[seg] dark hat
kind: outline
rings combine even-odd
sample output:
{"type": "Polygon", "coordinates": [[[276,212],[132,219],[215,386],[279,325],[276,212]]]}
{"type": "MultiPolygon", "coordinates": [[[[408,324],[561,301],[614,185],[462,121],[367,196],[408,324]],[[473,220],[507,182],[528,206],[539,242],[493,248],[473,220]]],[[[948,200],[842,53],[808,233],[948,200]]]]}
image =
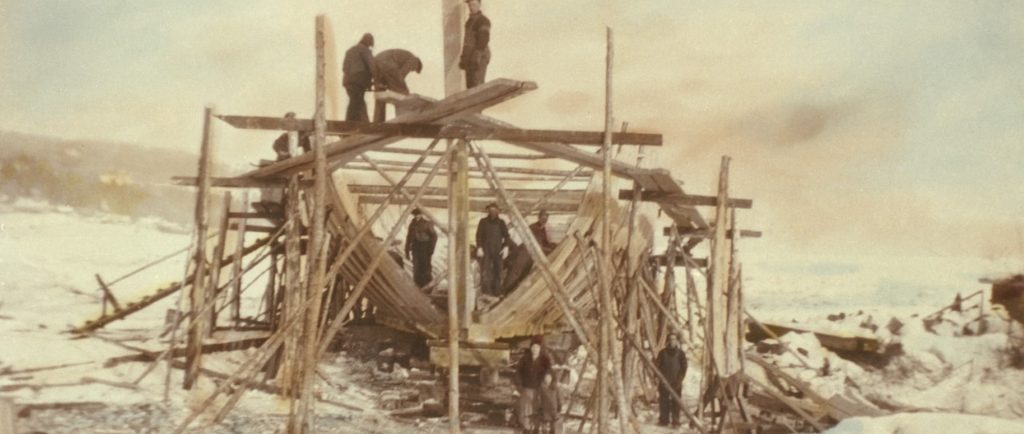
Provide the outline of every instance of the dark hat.
{"type": "Polygon", "coordinates": [[[500,209],[497,203],[493,202],[486,206],[487,209],[492,208],[492,207],[496,209],[500,209]]]}
{"type": "Polygon", "coordinates": [[[531,340],[531,346],[534,344],[541,345],[542,347],[543,343],[543,336],[541,335],[535,335],[531,340]]]}
{"type": "Polygon", "coordinates": [[[296,115],[296,113],[292,111],[288,111],[284,116],[286,118],[294,118],[296,115]]]}
{"type": "Polygon", "coordinates": [[[373,47],[374,45],[374,38],[372,34],[370,33],[365,33],[360,40],[359,43],[364,45],[368,47],[373,47]]]}
{"type": "Polygon", "coordinates": [[[413,214],[411,215],[418,215],[422,214],[422,210],[421,209],[417,207],[418,208],[413,209],[411,213],[413,214]]]}
{"type": "Polygon", "coordinates": [[[546,210],[542,209],[538,212],[538,216],[548,216],[549,214],[546,210]]]}

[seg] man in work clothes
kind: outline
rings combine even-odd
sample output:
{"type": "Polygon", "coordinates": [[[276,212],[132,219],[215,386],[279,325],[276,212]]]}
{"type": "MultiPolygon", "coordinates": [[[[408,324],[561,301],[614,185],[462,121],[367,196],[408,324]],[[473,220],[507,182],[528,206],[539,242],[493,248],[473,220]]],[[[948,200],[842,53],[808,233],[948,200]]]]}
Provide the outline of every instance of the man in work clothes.
{"type": "Polygon", "coordinates": [[[542,384],[544,377],[551,372],[552,364],[550,357],[542,351],[543,340],[541,336],[535,336],[531,341],[529,349],[518,362],[516,370],[516,383],[519,393],[518,415],[520,427],[526,432],[532,432],[535,427],[533,415],[537,404],[537,393],[542,384]]]}
{"type": "MultiPolygon", "coordinates": [[[[684,351],[680,348],[679,337],[673,332],[669,337],[667,346],[657,355],[656,362],[659,371],[668,381],[677,395],[682,396],[682,385],[687,369],[687,361],[684,351]]],[[[680,422],[680,404],[670,392],[664,383],[659,380],[659,425],[666,426],[671,422],[673,426],[678,426],[680,422]]]]}
{"type": "Polygon", "coordinates": [[[418,287],[422,288],[432,282],[432,272],[431,259],[434,252],[438,237],[432,222],[425,217],[419,208],[412,210],[413,218],[409,225],[405,246],[406,257],[412,261],[414,272],[414,281],[418,287]]]}
{"type": "Polygon", "coordinates": [[[358,121],[369,122],[366,103],[364,98],[366,91],[370,89],[375,75],[375,66],[372,51],[374,39],[371,33],[365,33],[357,44],[347,50],[343,62],[343,83],[349,98],[349,102],[346,114],[346,121],[358,121]]]}
{"type": "Polygon", "coordinates": [[[476,233],[476,243],[478,254],[481,258],[481,290],[485,295],[500,296],[502,264],[502,250],[507,246],[511,246],[511,240],[506,222],[500,218],[497,204],[492,203],[486,207],[488,215],[479,221],[476,233]]]}
{"type": "MultiPolygon", "coordinates": [[[[378,90],[390,90],[403,95],[409,95],[410,91],[405,81],[405,77],[411,72],[422,73],[422,63],[420,59],[407,50],[401,49],[389,49],[378,53],[374,59],[377,74],[375,80],[378,90]]],[[[379,102],[375,106],[374,122],[383,122],[386,115],[386,105],[379,102]]]]}
{"type": "Polygon", "coordinates": [[[491,23],[487,17],[481,13],[481,0],[466,0],[470,13],[465,25],[463,46],[459,64],[460,69],[465,70],[466,85],[467,89],[477,86],[485,81],[486,70],[490,60],[491,54],[489,48],[489,44],[491,23]]]}
{"type": "Polygon", "coordinates": [[[548,214],[546,210],[541,210],[538,215],[538,220],[534,223],[530,225],[530,229],[534,237],[537,241],[543,251],[546,255],[551,253],[557,245],[549,240],[546,225],[548,218],[548,214]]]}

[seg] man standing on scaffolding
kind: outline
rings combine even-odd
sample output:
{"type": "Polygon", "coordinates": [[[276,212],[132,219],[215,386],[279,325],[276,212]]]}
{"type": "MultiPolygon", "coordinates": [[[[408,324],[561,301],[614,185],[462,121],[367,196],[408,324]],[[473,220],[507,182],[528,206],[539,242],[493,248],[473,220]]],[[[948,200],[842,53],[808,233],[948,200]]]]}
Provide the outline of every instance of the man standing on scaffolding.
{"type": "Polygon", "coordinates": [[[499,209],[497,204],[491,202],[486,209],[488,215],[479,221],[476,233],[476,243],[478,255],[481,259],[481,293],[492,296],[501,296],[502,250],[512,246],[511,240],[506,222],[499,217],[499,209]]]}
{"type": "Polygon", "coordinates": [[[412,212],[413,218],[409,225],[405,246],[405,256],[413,262],[414,280],[418,288],[423,288],[433,280],[431,260],[438,237],[432,222],[425,217],[420,209],[416,208],[412,212]]]}
{"type": "Polygon", "coordinates": [[[538,214],[538,220],[534,223],[530,225],[530,229],[534,237],[539,244],[542,250],[546,255],[551,253],[557,245],[549,240],[546,224],[548,220],[548,214],[546,210],[541,210],[538,214]]]}
{"type": "Polygon", "coordinates": [[[465,24],[464,35],[464,40],[459,67],[465,71],[466,84],[467,90],[485,82],[486,70],[490,60],[491,54],[489,47],[490,32],[491,24],[488,18],[481,13],[481,0],[466,0],[470,15],[465,24]]]}
{"type": "MultiPolygon", "coordinates": [[[[400,49],[389,49],[379,53],[373,58],[376,70],[375,82],[377,91],[389,90],[402,95],[409,95],[410,91],[404,78],[411,72],[421,73],[423,65],[421,60],[408,50],[400,49]]],[[[375,106],[374,122],[384,122],[386,115],[386,104],[378,100],[375,106]]]]}
{"type": "Polygon", "coordinates": [[[365,98],[365,94],[371,87],[376,71],[372,50],[374,39],[371,33],[365,33],[356,45],[347,50],[343,62],[343,83],[349,98],[345,121],[357,121],[368,122],[369,120],[365,98]]]}

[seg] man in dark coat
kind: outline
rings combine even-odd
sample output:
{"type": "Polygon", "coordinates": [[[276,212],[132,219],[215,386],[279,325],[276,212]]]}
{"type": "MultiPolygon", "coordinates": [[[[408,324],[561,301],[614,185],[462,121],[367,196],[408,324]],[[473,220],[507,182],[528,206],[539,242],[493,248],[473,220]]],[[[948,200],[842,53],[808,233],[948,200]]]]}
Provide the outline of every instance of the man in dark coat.
{"type": "Polygon", "coordinates": [[[434,252],[438,237],[432,222],[423,215],[419,208],[412,210],[413,218],[409,225],[405,246],[405,256],[413,262],[414,280],[418,287],[422,288],[432,282],[432,272],[431,259],[434,252]]]}
{"type": "MultiPolygon", "coordinates": [[[[275,152],[277,157],[276,160],[281,161],[292,157],[289,141],[289,132],[284,132],[274,142],[272,147],[275,152]]],[[[300,132],[298,135],[298,146],[305,152],[309,152],[312,146],[310,142],[311,134],[308,132],[300,132]]],[[[284,116],[285,119],[294,120],[297,115],[293,112],[287,112],[284,116]]]]}
{"type": "Polygon", "coordinates": [[[364,98],[366,91],[370,89],[376,74],[372,48],[375,42],[372,34],[366,33],[357,44],[347,50],[343,62],[343,83],[349,98],[349,102],[346,114],[346,121],[358,121],[369,122],[366,103],[364,98]]]}
{"type": "Polygon", "coordinates": [[[538,215],[538,220],[534,223],[530,225],[530,230],[545,254],[550,254],[557,245],[549,240],[546,226],[548,219],[548,214],[546,210],[541,210],[538,215]]]}
{"type": "MultiPolygon", "coordinates": [[[[687,369],[687,362],[686,355],[680,347],[679,338],[675,333],[669,335],[668,345],[657,355],[656,363],[659,370],[671,385],[676,394],[682,397],[682,385],[687,369]]],[[[659,382],[659,425],[666,426],[671,422],[673,426],[678,426],[680,422],[680,404],[670,392],[663,382],[659,382]]]]}
{"type": "Polygon", "coordinates": [[[537,336],[532,339],[529,349],[522,357],[517,364],[515,381],[520,395],[519,401],[518,412],[520,426],[526,432],[532,431],[534,427],[533,415],[537,404],[536,396],[545,376],[551,372],[552,364],[550,357],[542,350],[543,341],[541,336],[537,336]]]}
{"type": "MultiPolygon", "coordinates": [[[[412,72],[421,73],[423,65],[421,60],[410,52],[403,49],[389,49],[379,53],[373,58],[377,73],[375,81],[378,90],[390,90],[403,95],[409,95],[410,91],[405,81],[406,76],[412,72]]],[[[386,116],[386,105],[378,101],[375,105],[374,122],[383,122],[386,116]]]]}
{"type": "Polygon", "coordinates": [[[507,225],[505,221],[499,217],[498,205],[493,203],[487,206],[487,216],[479,221],[476,233],[476,244],[478,253],[481,258],[481,290],[483,294],[494,296],[500,296],[502,267],[502,250],[507,246],[511,248],[512,244],[507,225]]]}
{"type": "Polygon", "coordinates": [[[543,434],[562,434],[562,430],[561,411],[562,413],[561,399],[557,383],[554,382],[553,376],[550,372],[545,375],[541,385],[537,390],[537,426],[539,432],[543,434]]]}
{"type": "Polygon", "coordinates": [[[467,89],[474,87],[484,82],[487,68],[491,55],[489,44],[491,23],[487,17],[481,13],[481,0],[466,0],[470,13],[469,17],[465,23],[463,47],[460,59],[459,67],[465,71],[466,85],[467,89]]]}

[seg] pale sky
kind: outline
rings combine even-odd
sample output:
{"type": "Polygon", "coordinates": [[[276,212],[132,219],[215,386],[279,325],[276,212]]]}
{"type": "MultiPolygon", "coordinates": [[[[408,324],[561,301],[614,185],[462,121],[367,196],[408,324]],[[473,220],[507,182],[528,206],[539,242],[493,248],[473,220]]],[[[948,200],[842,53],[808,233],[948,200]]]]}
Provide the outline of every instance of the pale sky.
{"type": "MultiPolygon", "coordinates": [[[[740,212],[741,225],[766,232],[765,238],[744,244],[765,257],[785,252],[830,254],[855,251],[882,255],[953,254],[1024,258],[1024,1],[843,1],[687,2],[675,0],[484,0],[483,10],[493,21],[491,77],[536,81],[540,89],[487,112],[527,128],[602,129],[605,26],[615,29],[615,117],[635,130],[664,133],[665,147],[648,153],[648,163],[671,169],[693,193],[712,194],[720,155],[732,156],[734,195],[755,199],[755,209],[740,212]]],[[[194,151],[199,147],[202,106],[212,103],[221,114],[279,115],[291,109],[308,118],[313,106],[313,22],[317,12],[329,15],[340,53],[367,31],[375,33],[378,50],[406,47],[424,59],[424,73],[409,78],[414,93],[442,97],[440,0],[320,1],[221,0],[146,2],[123,0],[0,0],[0,129],[62,137],[107,140],[194,151]]],[[[241,132],[224,127],[218,130],[218,157],[249,161],[267,157],[272,133],[241,132]]]]}

